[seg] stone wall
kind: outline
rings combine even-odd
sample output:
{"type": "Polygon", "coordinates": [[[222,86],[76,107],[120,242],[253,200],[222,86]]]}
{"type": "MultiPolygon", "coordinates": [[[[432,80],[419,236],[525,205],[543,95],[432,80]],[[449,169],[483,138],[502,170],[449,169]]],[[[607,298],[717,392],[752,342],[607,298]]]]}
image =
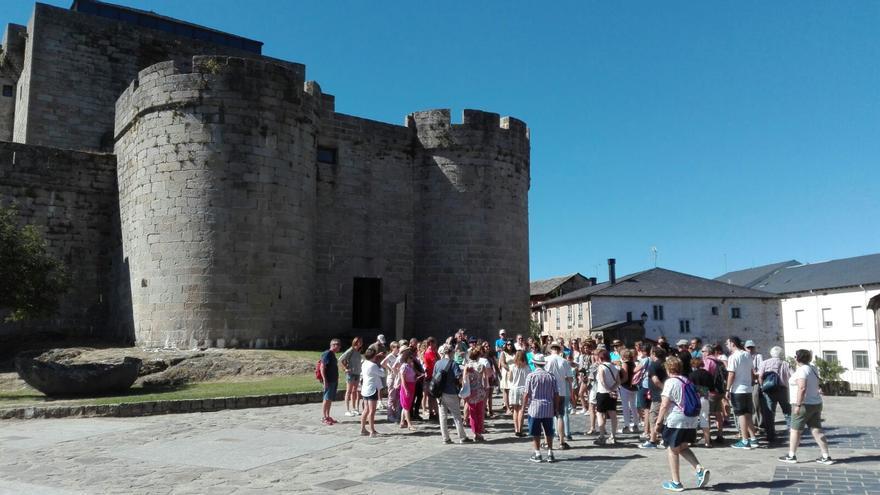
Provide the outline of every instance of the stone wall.
{"type": "Polygon", "coordinates": [[[113,155],[76,152],[0,141],[0,202],[5,206],[16,204],[23,222],[37,226],[54,256],[64,261],[70,271],[72,287],[64,297],[58,314],[51,319],[15,324],[0,324],[0,333],[36,330],[60,331],[73,335],[125,337],[124,315],[114,314],[110,324],[112,302],[119,299],[114,274],[122,271],[118,256],[118,212],[116,190],[115,159],[113,155]]]}
{"type": "MultiPolygon", "coordinates": [[[[226,46],[175,35],[157,30],[37,3],[28,28],[29,36],[23,76],[18,88],[23,94],[18,110],[14,141],[76,149],[112,149],[114,104],[119,96],[141,69],[166,60],[187,61],[195,54],[258,56],[252,53],[226,46]]],[[[291,70],[305,72],[301,64],[287,64],[291,70]]]]}
{"type": "MultiPolygon", "coordinates": [[[[315,317],[317,326],[324,335],[348,335],[352,333],[363,333],[363,329],[352,329],[352,309],[354,277],[382,278],[382,313],[380,328],[371,329],[393,337],[395,326],[395,304],[413,300],[414,243],[413,143],[412,133],[406,128],[326,111],[322,119],[318,145],[337,150],[336,164],[317,162],[317,227],[315,317]]],[[[412,309],[407,309],[407,326],[412,327],[412,309]]]]}
{"type": "Polygon", "coordinates": [[[11,141],[13,136],[15,104],[17,99],[15,90],[23,64],[27,34],[25,26],[14,24],[8,24],[3,36],[2,49],[0,53],[0,89],[4,89],[0,96],[0,141],[11,141]],[[7,94],[6,87],[12,89],[11,94],[7,94]]]}
{"type": "Polygon", "coordinates": [[[479,111],[465,110],[462,124],[452,126],[448,109],[413,113],[408,119],[408,126],[415,131],[421,149],[415,163],[414,178],[417,195],[415,206],[415,333],[422,335],[448,335],[455,327],[466,327],[472,335],[493,336],[498,328],[505,328],[514,333],[526,333],[529,316],[528,215],[529,163],[529,136],[525,124],[519,120],[479,111]]]}
{"type": "Polygon", "coordinates": [[[302,72],[268,62],[226,57],[193,57],[191,68],[168,61],[145,69],[119,99],[116,109],[116,146],[124,255],[129,259],[136,339],[142,345],[188,347],[195,345],[257,347],[286,345],[311,329],[315,271],[315,129],[321,97],[317,84],[303,82],[302,72]]]}

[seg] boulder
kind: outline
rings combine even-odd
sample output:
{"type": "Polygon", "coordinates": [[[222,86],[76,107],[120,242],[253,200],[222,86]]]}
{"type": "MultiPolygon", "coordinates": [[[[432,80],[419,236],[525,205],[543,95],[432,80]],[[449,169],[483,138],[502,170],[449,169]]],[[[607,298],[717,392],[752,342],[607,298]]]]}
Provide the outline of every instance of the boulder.
{"type": "Polygon", "coordinates": [[[141,359],[130,357],[102,362],[76,362],[70,352],[49,351],[22,353],[15,358],[15,368],[19,375],[27,384],[48,396],[93,396],[125,391],[134,383],[137,378],[142,363],[141,359]]]}

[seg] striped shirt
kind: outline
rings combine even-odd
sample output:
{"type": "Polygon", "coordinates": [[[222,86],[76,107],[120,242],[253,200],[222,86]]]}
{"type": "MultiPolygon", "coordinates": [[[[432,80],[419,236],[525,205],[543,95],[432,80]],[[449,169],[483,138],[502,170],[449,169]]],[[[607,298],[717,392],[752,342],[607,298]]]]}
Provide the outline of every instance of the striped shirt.
{"type": "Polygon", "coordinates": [[[536,367],[535,371],[529,374],[526,379],[525,392],[529,398],[528,413],[530,418],[551,418],[555,416],[555,399],[558,395],[557,379],[550,373],[541,367],[536,367]]]}

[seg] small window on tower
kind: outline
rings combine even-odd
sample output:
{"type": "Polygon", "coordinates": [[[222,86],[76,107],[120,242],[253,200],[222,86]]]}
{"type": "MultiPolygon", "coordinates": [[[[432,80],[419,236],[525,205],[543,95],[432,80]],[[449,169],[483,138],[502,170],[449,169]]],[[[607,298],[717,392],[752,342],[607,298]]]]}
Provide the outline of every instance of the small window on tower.
{"type": "Polygon", "coordinates": [[[317,161],[322,163],[333,164],[337,164],[337,149],[333,148],[325,147],[317,147],[317,161]]]}
{"type": "Polygon", "coordinates": [[[12,97],[14,93],[14,89],[12,85],[3,85],[2,92],[3,97],[12,97]]]}

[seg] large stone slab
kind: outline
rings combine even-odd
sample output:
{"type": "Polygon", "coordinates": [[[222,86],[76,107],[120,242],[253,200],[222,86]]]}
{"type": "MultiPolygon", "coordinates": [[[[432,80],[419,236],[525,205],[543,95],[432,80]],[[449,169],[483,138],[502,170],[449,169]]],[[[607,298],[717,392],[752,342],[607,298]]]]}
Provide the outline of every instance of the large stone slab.
{"type": "Polygon", "coordinates": [[[137,447],[120,450],[115,454],[122,457],[165,464],[178,464],[244,471],[268,464],[293,458],[346,443],[351,442],[352,438],[327,435],[316,435],[274,430],[255,430],[240,428],[230,428],[211,432],[197,436],[172,440],[157,440],[137,447]]]}
{"type": "Polygon", "coordinates": [[[0,444],[5,448],[32,450],[65,442],[84,439],[122,431],[131,431],[142,427],[146,424],[135,421],[131,421],[108,419],[92,419],[87,421],[80,419],[60,419],[54,420],[17,421],[6,423],[0,423],[0,444]]]}

